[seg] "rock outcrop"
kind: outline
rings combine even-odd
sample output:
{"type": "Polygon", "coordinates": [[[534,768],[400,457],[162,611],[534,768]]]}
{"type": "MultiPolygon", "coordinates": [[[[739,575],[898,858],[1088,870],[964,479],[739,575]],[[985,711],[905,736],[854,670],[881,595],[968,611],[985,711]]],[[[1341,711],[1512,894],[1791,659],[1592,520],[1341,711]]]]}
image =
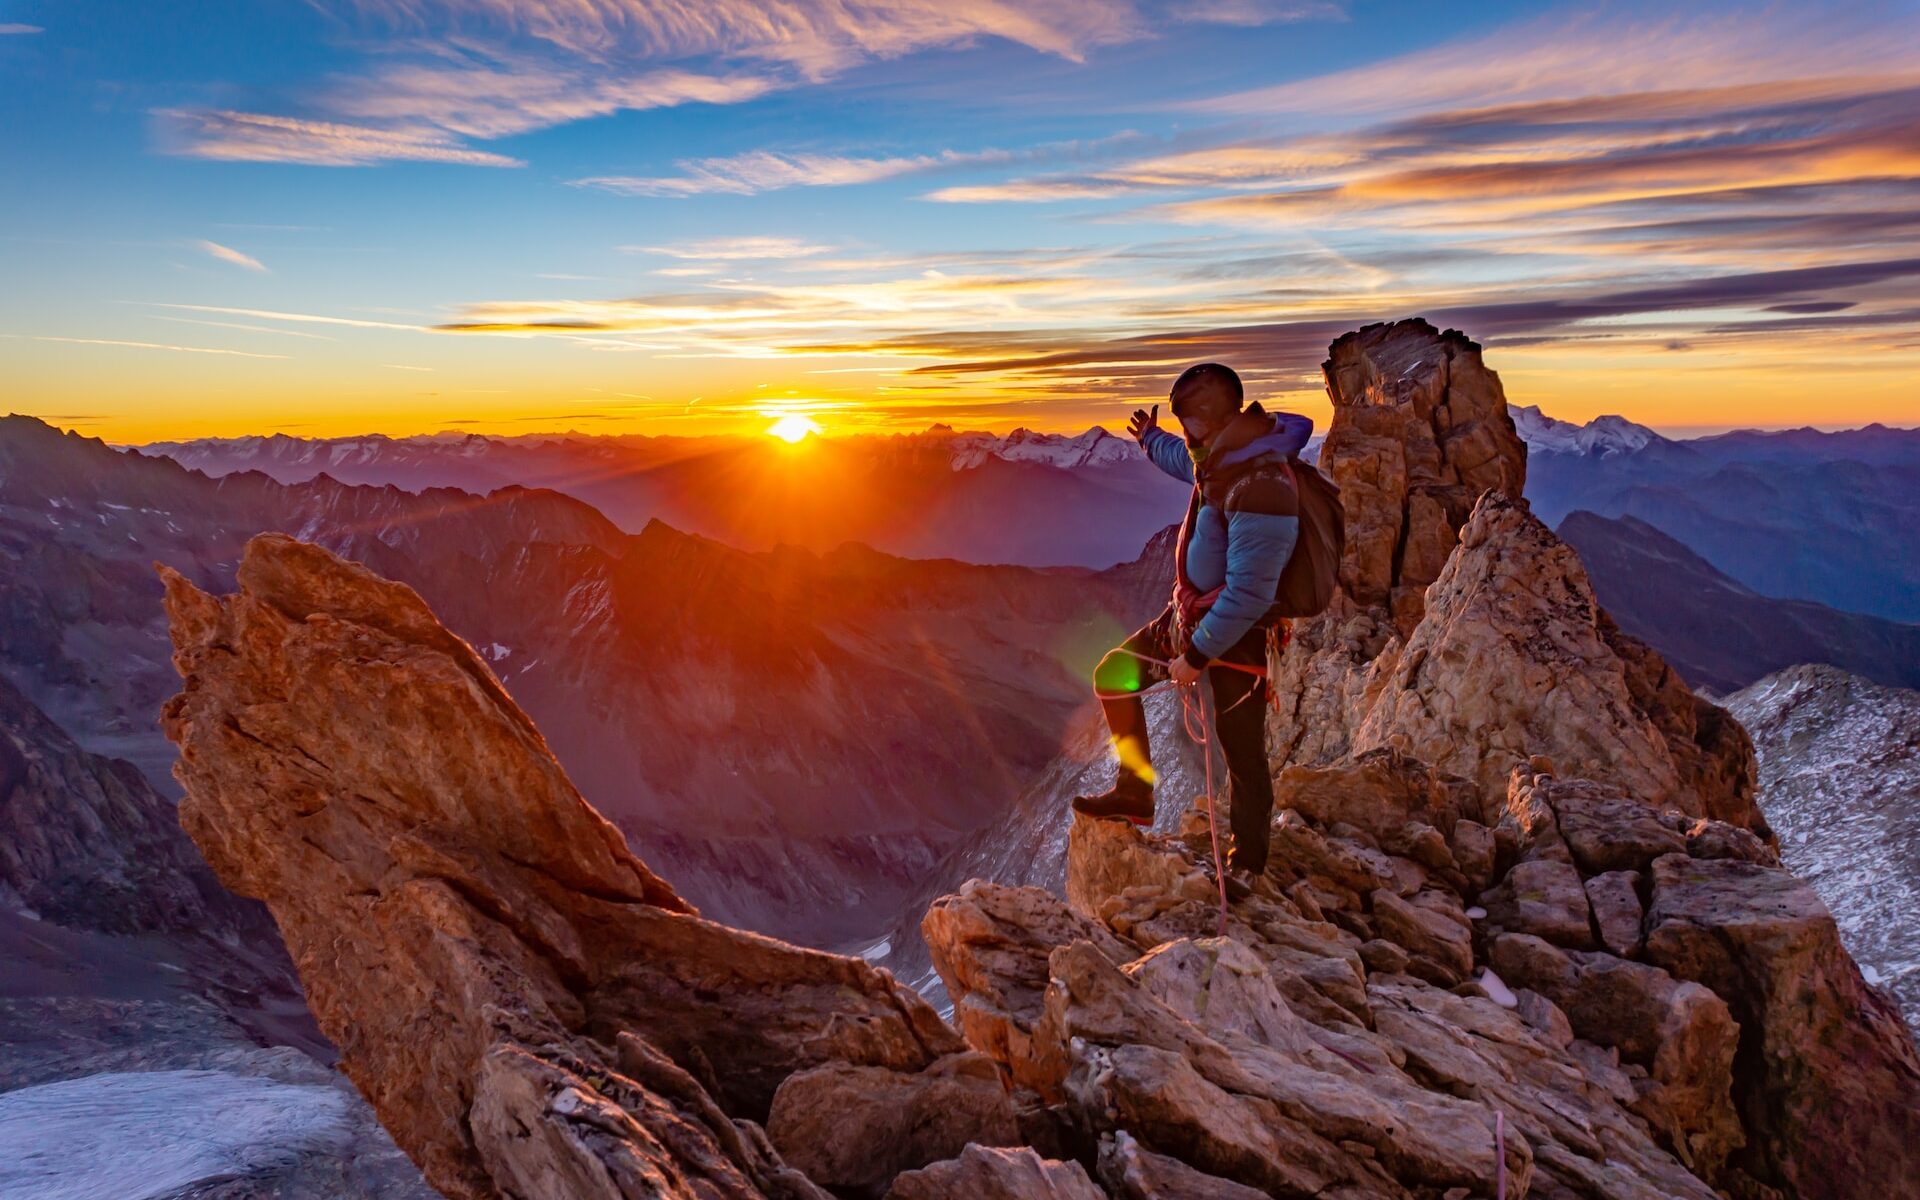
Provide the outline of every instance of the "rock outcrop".
{"type": "Polygon", "coordinates": [[[1753,799],[1755,768],[1751,744],[1725,712],[1694,696],[1653,651],[1622,633],[1599,607],[1578,556],[1529,513],[1521,499],[1526,451],[1512,424],[1498,377],[1483,365],[1479,347],[1454,330],[1440,334],[1422,320],[1367,327],[1334,343],[1324,370],[1335,413],[1320,464],[1341,488],[1349,533],[1340,590],[1326,613],[1296,625],[1294,638],[1272,667],[1280,704],[1272,746],[1279,764],[1329,765],[1370,749],[1392,745],[1477,784],[1485,801],[1499,802],[1512,767],[1546,755],[1567,775],[1621,783],[1645,803],[1765,831],[1753,799]]]}
{"type": "Polygon", "coordinates": [[[1319,461],[1341,487],[1347,515],[1347,553],[1340,579],[1345,592],[1360,605],[1387,607],[1400,631],[1408,633],[1421,614],[1423,589],[1437,579],[1477,498],[1488,490],[1521,496],[1525,479],[1525,447],[1515,429],[1498,375],[1483,364],[1480,348],[1455,329],[1439,333],[1422,319],[1367,326],[1333,342],[1322,371],[1337,410],[1319,461]]]}
{"type": "MultiPolygon", "coordinates": [[[[782,1112],[782,1097],[817,1098],[816,1069],[871,1071],[903,1103],[918,1103],[939,1131],[916,1134],[930,1155],[1007,1137],[1012,1116],[980,1096],[963,1041],[918,997],[859,960],[804,950],[706,921],[629,851],[618,833],[580,798],[534,728],[472,649],[441,627],[416,593],[307,543],[265,534],[248,544],[236,595],[217,600],[161,567],[183,689],[164,710],[165,731],[180,745],[181,821],[228,887],[267,902],[291,953],[320,1026],[339,1047],[342,1067],[431,1182],[448,1196],[822,1196],[785,1158],[819,1156],[807,1143],[779,1147],[762,1129],[815,1128],[782,1112]]],[[[855,1145],[889,1127],[891,1112],[840,1112],[839,1135],[855,1145]]],[[[888,1179],[857,1181],[876,1196],[888,1179]]]]}
{"type": "Polygon", "coordinates": [[[1280,792],[1307,800],[1275,820],[1274,870],[1230,909],[1226,937],[1215,936],[1218,900],[1207,877],[1204,821],[1171,839],[1110,822],[1077,822],[1070,837],[1069,898],[975,881],[929,911],[924,931],[964,1027],[1018,1091],[1026,1129],[1044,1129],[1059,1152],[1094,1164],[1111,1195],[1395,1197],[1495,1194],[1504,1158],[1508,1195],[1647,1197],[1892,1195],[1919,1165],[1920,1078],[1913,1047],[1889,1005],[1859,980],[1818,900],[1749,833],[1673,810],[1651,811],[1614,787],[1517,770],[1502,805],[1477,807],[1477,789],[1383,750],[1336,769],[1288,771],[1280,792]],[[1644,881],[1649,897],[1642,948],[1600,949],[1585,885],[1626,874],[1644,881]],[[1491,878],[1458,869],[1490,840],[1496,848],[1491,878]],[[1536,864],[1566,878],[1551,889],[1532,880],[1536,864]]]}

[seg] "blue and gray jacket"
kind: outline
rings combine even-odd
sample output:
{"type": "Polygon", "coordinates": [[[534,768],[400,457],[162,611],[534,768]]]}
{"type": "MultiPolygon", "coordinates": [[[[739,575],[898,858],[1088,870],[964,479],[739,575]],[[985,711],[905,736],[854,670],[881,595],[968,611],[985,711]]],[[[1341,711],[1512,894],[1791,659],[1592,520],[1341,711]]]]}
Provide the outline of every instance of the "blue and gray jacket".
{"type": "Polygon", "coordinates": [[[1186,578],[1202,593],[1221,589],[1213,604],[1194,627],[1183,655],[1196,668],[1220,657],[1250,632],[1273,605],[1279,579],[1299,535],[1297,495],[1285,474],[1264,471],[1241,487],[1234,487],[1260,466],[1285,462],[1306,446],[1314,427],[1310,418],[1290,413],[1267,414],[1256,401],[1216,440],[1199,472],[1183,438],[1163,430],[1152,430],[1140,444],[1157,467],[1182,482],[1198,483],[1201,503],[1192,521],[1185,549],[1186,578]]]}

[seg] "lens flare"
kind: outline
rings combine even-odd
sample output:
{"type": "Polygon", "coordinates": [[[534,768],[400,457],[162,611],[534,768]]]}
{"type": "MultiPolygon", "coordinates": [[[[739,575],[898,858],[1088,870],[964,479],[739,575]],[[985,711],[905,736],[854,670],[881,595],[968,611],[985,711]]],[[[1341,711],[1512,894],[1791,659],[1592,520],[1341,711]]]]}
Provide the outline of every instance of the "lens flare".
{"type": "Polygon", "coordinates": [[[770,435],[792,444],[797,444],[809,435],[819,434],[821,430],[819,425],[808,417],[798,414],[791,414],[780,417],[765,431],[770,435]]]}

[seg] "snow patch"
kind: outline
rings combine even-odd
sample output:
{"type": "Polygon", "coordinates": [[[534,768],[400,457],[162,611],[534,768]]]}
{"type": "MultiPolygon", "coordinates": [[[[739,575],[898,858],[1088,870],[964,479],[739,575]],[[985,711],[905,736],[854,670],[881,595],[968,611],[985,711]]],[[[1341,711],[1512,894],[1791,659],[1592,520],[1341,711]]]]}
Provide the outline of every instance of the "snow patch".
{"type": "Polygon", "coordinates": [[[0,1094],[0,1195],[13,1200],[153,1200],[197,1185],[284,1169],[306,1154],[340,1150],[350,1137],[348,1102],[342,1091],[325,1086],[290,1084],[220,1071],[178,1070],[91,1075],[0,1094]]]}

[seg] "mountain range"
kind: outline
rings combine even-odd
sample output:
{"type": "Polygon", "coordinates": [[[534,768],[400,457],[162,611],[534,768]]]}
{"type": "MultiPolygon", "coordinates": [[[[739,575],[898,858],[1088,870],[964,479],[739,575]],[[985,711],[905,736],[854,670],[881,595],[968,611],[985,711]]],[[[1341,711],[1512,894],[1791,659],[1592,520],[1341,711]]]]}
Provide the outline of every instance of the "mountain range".
{"type": "Polygon", "coordinates": [[[287,485],[250,470],[213,478],[164,458],[118,450],[23,417],[0,422],[0,547],[19,568],[0,578],[0,668],[88,749],[135,761],[156,788],[171,791],[170,755],[152,721],[173,679],[150,564],[160,560],[209,587],[227,585],[245,539],[267,529],[315,540],[414,587],[490,660],[518,701],[538,716],[575,782],[705,908],[741,924],[816,943],[868,937],[941,854],[988,821],[1057,751],[1093,660],[1151,605],[1131,564],[1102,573],[898,559],[858,545],[819,554],[793,547],[751,553],[651,522],[628,535],[584,503],[552,491],[510,486],[483,497],[449,489],[352,486],[324,477],[287,485]]]}
{"type": "Polygon", "coordinates": [[[1677,540],[1726,575],[1763,596],[1818,602],[1833,608],[1907,622],[1920,621],[1920,560],[1911,533],[1920,523],[1920,431],[1875,425],[1851,431],[1743,431],[1679,441],[1607,416],[1582,427],[1541,417],[1517,418],[1531,451],[1527,497],[1540,517],[1554,526],[1578,509],[1609,517],[1631,516],[1677,540]]]}
{"type": "Polygon", "coordinates": [[[550,489],[584,501],[627,532],[638,532],[653,519],[748,550],[787,544],[823,551],[854,541],[900,556],[1025,565],[1105,567],[1130,560],[1180,506],[1185,489],[1152,467],[1131,440],[1118,438],[1097,427],[1072,437],[1021,430],[1002,436],[935,427],[916,435],[809,438],[794,446],[768,438],[587,437],[578,435],[297,438],[284,435],[152,444],[141,449],[217,476],[256,469],[283,483],[307,482],[323,474],[340,482],[419,490],[447,486],[482,495],[509,484],[550,489]]]}
{"type": "Polygon", "coordinates": [[[1637,517],[1608,518],[1578,510],[1562,519],[1555,532],[1578,551],[1599,598],[1625,631],[1654,645],[1693,686],[1724,692],[1741,688],[1771,673],[1800,663],[1827,663],[1886,685],[1920,687],[1920,625],[1838,610],[1816,602],[1765,597],[1722,572],[1679,541],[1637,517]]]}

